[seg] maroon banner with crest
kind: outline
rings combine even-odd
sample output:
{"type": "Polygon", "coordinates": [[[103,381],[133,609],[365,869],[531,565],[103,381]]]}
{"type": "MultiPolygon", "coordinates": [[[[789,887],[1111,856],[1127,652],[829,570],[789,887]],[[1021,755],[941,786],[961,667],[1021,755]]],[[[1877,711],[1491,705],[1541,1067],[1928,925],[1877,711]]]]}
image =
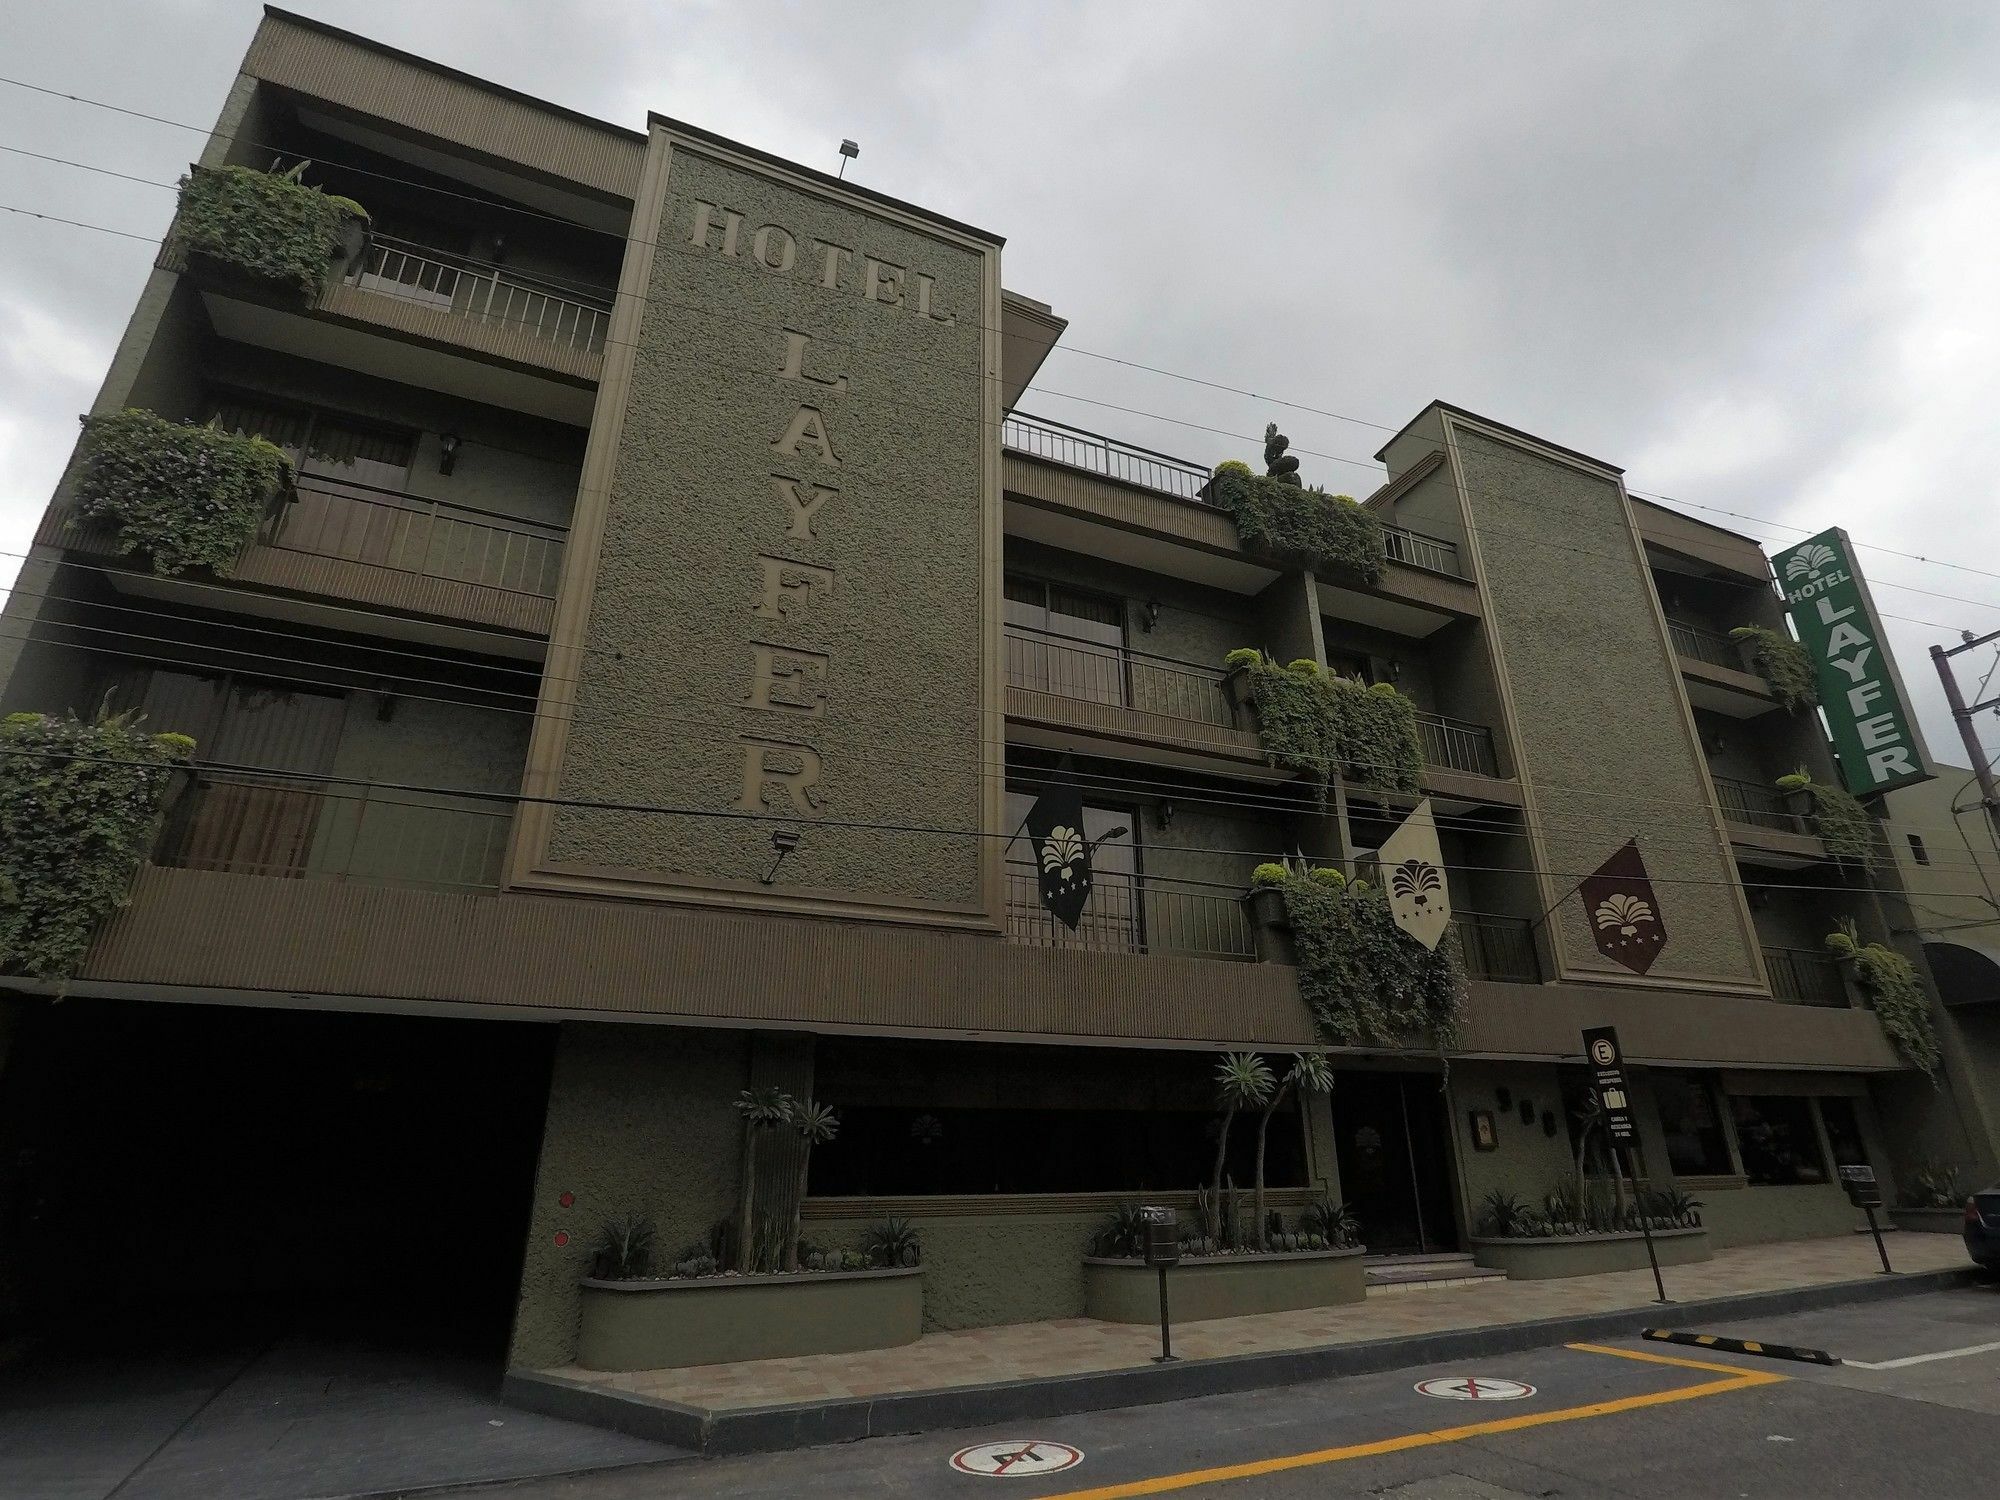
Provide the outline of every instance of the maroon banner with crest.
{"type": "Polygon", "coordinates": [[[1646,974],[1668,939],[1657,900],[1634,838],[1621,848],[1580,884],[1579,890],[1596,945],[1602,954],[1636,973],[1646,974]]]}

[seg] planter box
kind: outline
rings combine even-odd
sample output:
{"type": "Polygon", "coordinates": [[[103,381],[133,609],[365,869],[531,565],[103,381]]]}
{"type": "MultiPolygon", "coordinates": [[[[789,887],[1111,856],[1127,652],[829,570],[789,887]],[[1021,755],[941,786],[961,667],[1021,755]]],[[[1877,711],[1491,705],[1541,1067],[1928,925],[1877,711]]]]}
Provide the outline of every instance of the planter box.
{"type": "Polygon", "coordinates": [[[1224,692],[1232,710],[1233,728],[1255,731],[1258,727],[1254,710],[1250,667],[1238,666],[1227,670],[1223,679],[1224,692]]]}
{"type": "MultiPolygon", "coordinates": [[[[1476,1265],[1504,1271],[1510,1279],[1552,1279],[1646,1269],[1648,1262],[1644,1237],[1639,1231],[1617,1233],[1526,1238],[1474,1237],[1471,1242],[1476,1265]]],[[[1706,1228],[1655,1230],[1652,1237],[1661,1266],[1681,1265],[1710,1260],[1713,1253],[1706,1228]]]]}
{"type": "Polygon", "coordinates": [[[1963,1233],[1964,1221],[1963,1207],[1943,1208],[1909,1208],[1897,1207],[1889,1210],[1889,1217],[1898,1229],[1917,1232],[1943,1233],[1957,1235],[1963,1233]]]}
{"type": "Polygon", "coordinates": [[[619,1370],[671,1368],[810,1354],[851,1352],[913,1343],[922,1332],[922,1268],[887,1270],[616,1281],[583,1279],[577,1363],[586,1369],[619,1370]]]}
{"type": "MultiPolygon", "coordinates": [[[[1171,1317],[1176,1323],[1360,1302],[1365,1298],[1364,1249],[1253,1254],[1185,1259],[1168,1272],[1171,1317]]],[[[1134,1259],[1084,1258],[1085,1314],[1094,1319],[1125,1323],[1158,1322],[1158,1271],[1134,1259]]]]}
{"type": "Polygon", "coordinates": [[[1291,936],[1288,912],[1283,891],[1276,887],[1255,887],[1242,898],[1250,926],[1255,954],[1259,962],[1291,964],[1296,962],[1291,936]]]}

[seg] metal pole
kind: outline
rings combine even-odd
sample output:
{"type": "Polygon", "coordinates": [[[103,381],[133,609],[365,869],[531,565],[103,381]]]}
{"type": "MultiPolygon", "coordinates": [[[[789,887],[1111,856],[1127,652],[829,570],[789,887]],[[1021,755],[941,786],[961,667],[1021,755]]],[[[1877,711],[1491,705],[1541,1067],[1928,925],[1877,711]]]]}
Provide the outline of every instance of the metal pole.
{"type": "Polygon", "coordinates": [[[1996,840],[2000,842],[2000,791],[1987,754],[1981,745],[1973,723],[1973,717],[1957,684],[1948,658],[1952,653],[1935,644],[1929,650],[1967,755],[1981,790],[1983,803],[1996,840]]]}
{"type": "Polygon", "coordinates": [[[1153,1362],[1175,1362],[1176,1358],[1171,1352],[1168,1288],[1168,1266],[1158,1266],[1160,1323],[1162,1350],[1161,1354],[1153,1362]]]}
{"type": "Polygon", "coordinates": [[[1870,1230],[1882,1263],[1883,1273],[1894,1274],[1884,1244],[1873,1204],[1864,1206],[1870,1230]]]}
{"type": "Polygon", "coordinates": [[[1658,1302],[1665,1305],[1669,1300],[1666,1296],[1653,1238],[1650,1229],[1650,1218],[1644,1201],[1641,1196],[1636,1173],[1633,1169],[1629,1150],[1623,1150],[1617,1153],[1624,1158],[1627,1178],[1632,1181],[1635,1201],[1650,1265],[1655,1282],[1658,1302]]]}

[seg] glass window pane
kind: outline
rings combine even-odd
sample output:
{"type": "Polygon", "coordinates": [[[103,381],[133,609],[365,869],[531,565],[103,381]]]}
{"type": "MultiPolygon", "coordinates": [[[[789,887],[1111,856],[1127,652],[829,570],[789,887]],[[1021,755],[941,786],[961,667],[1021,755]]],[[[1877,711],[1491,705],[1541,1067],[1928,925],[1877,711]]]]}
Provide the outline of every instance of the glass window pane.
{"type": "Polygon", "coordinates": [[[1654,1073],[1652,1078],[1659,1116],[1666,1141],[1670,1170],[1679,1175],[1728,1175],[1734,1171],[1711,1081],[1698,1075],[1675,1073],[1654,1073]]]}
{"type": "Polygon", "coordinates": [[[1792,1185],[1825,1183],[1828,1178],[1809,1099],[1797,1096],[1740,1096],[1730,1099],[1740,1153],[1749,1182],[1758,1185],[1792,1185]]]}
{"type": "Polygon", "coordinates": [[[1859,1166],[1870,1165],[1853,1101],[1843,1097],[1826,1097],[1818,1101],[1821,1116],[1836,1166],[1859,1166]]]}

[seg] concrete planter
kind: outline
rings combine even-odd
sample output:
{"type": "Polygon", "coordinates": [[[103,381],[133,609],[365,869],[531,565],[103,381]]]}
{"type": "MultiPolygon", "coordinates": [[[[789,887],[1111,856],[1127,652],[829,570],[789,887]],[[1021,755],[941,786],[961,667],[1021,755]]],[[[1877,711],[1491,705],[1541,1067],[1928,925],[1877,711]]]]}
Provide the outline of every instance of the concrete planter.
{"type": "Polygon", "coordinates": [[[1254,730],[1258,727],[1254,711],[1251,677],[1251,668],[1247,666],[1235,666],[1227,670],[1222,681],[1224,692],[1232,710],[1233,728],[1254,730]]]}
{"type": "Polygon", "coordinates": [[[1259,962],[1295,964],[1287,906],[1282,890],[1276,887],[1255,887],[1245,894],[1243,901],[1251,929],[1254,951],[1259,962]]]}
{"type": "MultiPolygon", "coordinates": [[[[1613,1233],[1525,1238],[1474,1237],[1471,1242],[1476,1265],[1504,1271],[1510,1279],[1552,1279],[1646,1269],[1648,1262],[1644,1237],[1637,1231],[1613,1233]]],[[[1681,1265],[1710,1260],[1713,1252],[1705,1227],[1653,1231],[1654,1246],[1661,1266],[1681,1265]]]]}
{"type": "MultiPolygon", "coordinates": [[[[1362,1248],[1237,1255],[1185,1259],[1168,1272],[1171,1315],[1176,1323],[1360,1302],[1366,1293],[1362,1248]]],[[[1101,1320],[1125,1323],[1152,1323],[1158,1320],[1158,1271],[1137,1260],[1085,1257],[1085,1315],[1101,1320]]]]}
{"type": "Polygon", "coordinates": [[[922,1331],[923,1270],[915,1269],[615,1281],[583,1279],[576,1363],[587,1369],[616,1370],[671,1368],[811,1354],[852,1352],[914,1343],[922,1331]]]}
{"type": "Polygon", "coordinates": [[[1911,1208],[1897,1207],[1889,1210],[1889,1217],[1898,1229],[1916,1232],[1940,1233],[1957,1235],[1962,1233],[1964,1224],[1964,1211],[1962,1207],[1942,1208],[1911,1208]]]}

